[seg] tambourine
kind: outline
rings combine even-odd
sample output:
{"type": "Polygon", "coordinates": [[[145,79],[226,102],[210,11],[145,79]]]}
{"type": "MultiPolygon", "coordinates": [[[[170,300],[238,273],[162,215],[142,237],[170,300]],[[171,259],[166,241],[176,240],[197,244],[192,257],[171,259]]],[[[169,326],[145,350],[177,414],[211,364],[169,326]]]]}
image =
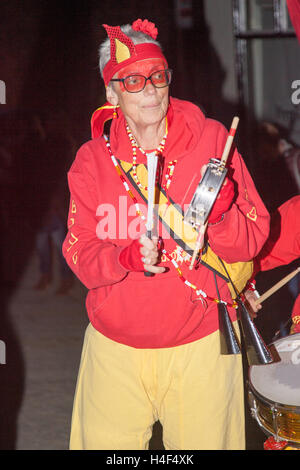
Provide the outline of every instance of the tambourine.
{"type": "Polygon", "coordinates": [[[205,224],[211,211],[217,197],[225,179],[227,172],[224,162],[215,158],[211,158],[208,164],[205,172],[195,192],[189,207],[184,216],[184,222],[192,225],[195,229],[205,224]]]}
{"type": "Polygon", "coordinates": [[[185,223],[189,224],[198,231],[198,236],[194,251],[189,268],[192,269],[196,258],[199,251],[203,245],[204,241],[204,236],[207,225],[208,217],[216,200],[222,186],[227,173],[226,164],[239,121],[239,119],[236,115],[233,119],[223,152],[221,159],[211,158],[207,166],[206,170],[197,187],[189,207],[184,215],[183,220],[185,223]]]}

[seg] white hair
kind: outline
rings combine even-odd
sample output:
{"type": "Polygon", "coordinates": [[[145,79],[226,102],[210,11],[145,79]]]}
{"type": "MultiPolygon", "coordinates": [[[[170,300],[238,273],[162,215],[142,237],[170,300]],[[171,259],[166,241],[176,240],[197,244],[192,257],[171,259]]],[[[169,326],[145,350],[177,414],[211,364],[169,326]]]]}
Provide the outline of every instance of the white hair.
{"type": "MultiPolygon", "coordinates": [[[[121,31],[125,34],[131,39],[134,44],[148,43],[152,43],[157,45],[161,47],[160,43],[152,38],[148,35],[138,31],[133,30],[130,24],[126,24],[121,26],[121,31]]],[[[99,52],[99,67],[102,78],[103,78],[103,70],[105,66],[111,58],[110,49],[110,39],[106,37],[106,40],[100,45],[99,52]]]]}

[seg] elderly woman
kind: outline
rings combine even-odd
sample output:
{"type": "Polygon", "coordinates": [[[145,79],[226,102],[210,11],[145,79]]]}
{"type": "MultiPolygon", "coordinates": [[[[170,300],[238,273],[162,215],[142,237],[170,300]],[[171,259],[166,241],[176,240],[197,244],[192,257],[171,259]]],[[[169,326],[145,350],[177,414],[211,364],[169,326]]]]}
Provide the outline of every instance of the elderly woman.
{"type": "MultiPolygon", "coordinates": [[[[71,449],[147,449],[154,421],[159,420],[163,427],[163,442],[166,449],[243,449],[245,445],[244,430],[243,380],[241,355],[221,355],[217,300],[227,305],[232,321],[236,321],[236,310],[225,277],[199,257],[193,270],[188,269],[198,233],[183,222],[183,212],[191,201],[204,167],[211,157],[221,156],[229,132],[219,123],[207,117],[192,103],[168,97],[172,73],[156,37],[157,30],[152,22],[137,20],[131,26],[113,27],[104,25],[109,38],[100,47],[100,70],[106,86],[107,103],[94,113],[92,119],[92,139],[81,147],[68,174],[71,198],[68,223],[69,231],[62,249],[69,265],[88,290],[86,305],[90,322],[86,332],[74,402],[70,445],[71,449]],[[156,185],[155,195],[158,233],[147,237],[148,177],[148,155],[158,156],[158,167],[154,177],[156,185]]],[[[228,263],[245,262],[254,258],[266,240],[269,228],[269,217],[242,159],[235,149],[229,160],[229,173],[209,217],[205,248],[228,263]]]]}

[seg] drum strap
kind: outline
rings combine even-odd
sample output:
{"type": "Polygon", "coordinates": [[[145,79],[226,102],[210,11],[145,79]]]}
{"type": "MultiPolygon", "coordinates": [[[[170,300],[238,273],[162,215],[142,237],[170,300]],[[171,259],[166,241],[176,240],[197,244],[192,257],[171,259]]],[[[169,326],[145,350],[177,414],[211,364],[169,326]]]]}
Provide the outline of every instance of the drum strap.
{"type": "MultiPolygon", "coordinates": [[[[183,222],[183,218],[184,214],[182,208],[171,199],[166,193],[164,189],[160,188],[157,192],[155,203],[155,212],[160,222],[164,226],[175,242],[178,245],[189,255],[193,254],[197,239],[198,233],[192,226],[183,222]]],[[[230,291],[233,299],[236,297],[236,292],[240,293],[244,288],[248,280],[251,278],[253,270],[253,261],[245,262],[227,263],[215,254],[209,245],[207,244],[199,261],[205,267],[227,282],[230,291]]],[[[133,176],[134,171],[131,163],[122,160],[118,160],[119,165],[131,184],[147,205],[147,191],[137,185],[133,176]]],[[[136,172],[140,181],[144,187],[147,185],[147,168],[143,163],[136,167],[136,172]]]]}

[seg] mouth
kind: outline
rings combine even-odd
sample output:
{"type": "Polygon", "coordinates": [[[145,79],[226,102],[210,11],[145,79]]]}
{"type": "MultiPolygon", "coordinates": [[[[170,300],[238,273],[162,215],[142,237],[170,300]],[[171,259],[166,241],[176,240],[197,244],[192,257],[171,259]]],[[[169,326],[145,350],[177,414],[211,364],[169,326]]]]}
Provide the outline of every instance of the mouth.
{"type": "Polygon", "coordinates": [[[148,104],[143,106],[143,108],[147,109],[151,109],[158,108],[160,105],[160,103],[154,103],[152,104],[148,104]]]}

